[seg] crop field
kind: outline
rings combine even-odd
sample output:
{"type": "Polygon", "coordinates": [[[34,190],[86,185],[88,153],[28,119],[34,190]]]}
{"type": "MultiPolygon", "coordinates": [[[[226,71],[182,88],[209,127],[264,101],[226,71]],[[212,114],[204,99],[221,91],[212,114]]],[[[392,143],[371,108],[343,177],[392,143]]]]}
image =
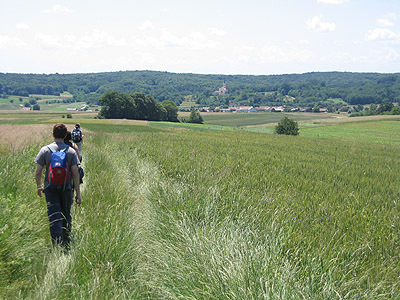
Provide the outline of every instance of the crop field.
{"type": "Polygon", "coordinates": [[[400,144],[400,133],[399,129],[400,121],[400,117],[383,120],[366,122],[359,123],[355,122],[339,124],[332,126],[327,126],[316,128],[308,128],[302,131],[302,136],[324,138],[333,138],[350,141],[355,140],[359,142],[370,142],[384,144],[400,144]]]}
{"type": "Polygon", "coordinates": [[[327,114],[285,113],[278,113],[260,112],[256,113],[201,113],[205,124],[210,124],[226,126],[240,126],[261,125],[266,124],[277,123],[286,116],[296,121],[313,120],[335,119],[339,115],[331,114],[327,114]]]}
{"type": "MultiPolygon", "coordinates": [[[[64,94],[64,96],[40,95],[36,95],[32,94],[31,97],[41,99],[36,101],[40,106],[40,111],[63,112],[67,113],[66,108],[80,108],[87,103],[85,102],[62,103],[62,101],[66,99],[72,98],[72,95],[64,94]],[[46,103],[46,101],[60,101],[61,103],[54,103],[50,104],[46,103]]],[[[10,111],[17,112],[21,111],[21,105],[29,101],[30,98],[28,97],[8,96],[8,98],[0,98],[0,111],[10,111]],[[21,97],[22,101],[19,100],[21,97]],[[13,103],[10,102],[12,99],[13,103]]]]}
{"type": "MultiPolygon", "coordinates": [[[[400,120],[372,120],[300,129],[300,137],[284,136],[238,130],[194,130],[190,127],[180,128],[150,122],[79,119],[85,135],[83,147],[83,164],[86,173],[83,186],[83,205],[73,207],[72,248],[67,254],[51,247],[45,201],[36,195],[33,161],[41,146],[51,142],[52,123],[68,120],[55,116],[31,115],[30,124],[26,124],[25,114],[19,125],[15,119],[0,114],[0,131],[2,135],[8,134],[12,142],[0,140],[0,289],[0,299],[294,299],[400,299],[400,188],[400,147],[399,142],[400,120]]],[[[72,128],[73,118],[67,125],[72,128]]]]}

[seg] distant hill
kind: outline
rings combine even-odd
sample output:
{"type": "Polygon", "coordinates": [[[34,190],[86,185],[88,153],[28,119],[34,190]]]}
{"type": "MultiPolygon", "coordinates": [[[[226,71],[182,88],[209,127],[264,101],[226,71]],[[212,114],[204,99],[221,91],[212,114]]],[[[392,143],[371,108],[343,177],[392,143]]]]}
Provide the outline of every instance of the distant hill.
{"type": "Polygon", "coordinates": [[[26,96],[30,94],[57,95],[67,92],[73,95],[74,101],[85,101],[90,104],[97,104],[102,95],[107,91],[113,91],[130,93],[139,92],[152,95],[157,101],[171,100],[179,105],[190,95],[191,100],[199,105],[210,106],[247,105],[279,105],[283,104],[301,106],[326,106],[338,103],[346,103],[351,105],[390,102],[400,102],[400,73],[391,74],[373,73],[327,72],[316,72],[301,74],[269,75],[217,75],[185,74],[151,71],[121,71],[117,72],[70,74],[28,74],[0,73],[0,95],[11,95],[26,96]],[[217,91],[223,86],[225,81],[227,92],[223,95],[218,95],[217,91]]]}

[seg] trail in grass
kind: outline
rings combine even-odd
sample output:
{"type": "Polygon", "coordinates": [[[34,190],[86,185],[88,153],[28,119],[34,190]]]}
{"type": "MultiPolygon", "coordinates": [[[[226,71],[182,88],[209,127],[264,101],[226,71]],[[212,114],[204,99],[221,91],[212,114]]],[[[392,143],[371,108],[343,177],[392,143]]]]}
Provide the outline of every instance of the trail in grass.
{"type": "Polygon", "coordinates": [[[72,250],[67,255],[53,251],[48,259],[46,274],[38,281],[35,292],[27,298],[46,299],[79,298],[90,299],[190,299],[207,298],[222,299],[257,298],[272,294],[287,294],[289,290],[302,289],[296,279],[296,266],[287,261],[281,253],[285,236],[281,230],[273,226],[262,230],[255,222],[249,222],[248,216],[257,217],[256,207],[250,208],[244,213],[228,215],[219,211],[220,196],[218,189],[210,189],[208,193],[193,201],[190,187],[162,176],[155,162],[139,157],[134,147],[122,138],[106,142],[101,138],[94,138],[85,148],[85,167],[86,173],[82,207],[74,209],[72,250]],[[272,270],[271,265],[277,266],[272,270]]]}
{"type": "MultiPolygon", "coordinates": [[[[67,257],[54,251],[48,259],[47,273],[38,280],[37,288],[26,298],[47,299],[295,299],[337,299],[346,294],[355,294],[356,290],[346,286],[358,284],[347,274],[340,273],[342,268],[349,269],[358,262],[353,256],[341,262],[344,266],[334,263],[347,254],[347,249],[340,247],[345,236],[334,235],[318,248],[319,253],[307,255],[307,245],[291,247],[290,240],[295,232],[292,215],[284,216],[285,212],[279,203],[280,199],[266,190],[262,199],[256,198],[236,186],[222,185],[218,180],[213,182],[210,174],[208,184],[189,180],[205,170],[191,163],[192,169],[183,168],[181,160],[178,173],[170,166],[176,160],[175,147],[163,148],[167,141],[162,138],[162,134],[142,133],[118,134],[105,133],[91,137],[85,145],[84,155],[86,175],[82,206],[74,210],[72,250],[67,257]],[[157,149],[161,152],[146,156],[157,149]]],[[[290,194],[282,194],[282,198],[289,198],[290,194]]]]}
{"type": "Polygon", "coordinates": [[[115,298],[130,299],[148,294],[147,290],[146,281],[138,278],[148,277],[148,260],[152,259],[149,254],[152,236],[152,226],[155,222],[155,218],[151,203],[147,201],[147,195],[158,181],[157,170],[138,158],[134,151],[127,153],[114,148],[114,143],[106,143],[100,138],[93,138],[85,144],[84,154],[85,182],[82,188],[82,207],[74,207],[73,218],[73,238],[72,249],[67,255],[54,250],[46,260],[47,266],[46,273],[38,280],[35,291],[27,298],[46,299],[76,298],[93,299],[110,299],[115,298]]]}

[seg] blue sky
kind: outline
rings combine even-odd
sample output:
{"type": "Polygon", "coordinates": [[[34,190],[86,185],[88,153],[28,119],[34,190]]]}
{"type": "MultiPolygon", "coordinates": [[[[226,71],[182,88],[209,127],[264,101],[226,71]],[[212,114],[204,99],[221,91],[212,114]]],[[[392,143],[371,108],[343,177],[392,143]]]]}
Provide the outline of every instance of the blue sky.
{"type": "Polygon", "coordinates": [[[116,0],[112,1],[96,0],[16,0],[10,1],[0,0],[0,73],[74,73],[137,70],[152,70],[185,73],[218,74],[281,74],[320,71],[380,72],[385,73],[400,72],[400,2],[396,0],[232,0],[201,0],[197,1],[181,0],[116,0]]]}

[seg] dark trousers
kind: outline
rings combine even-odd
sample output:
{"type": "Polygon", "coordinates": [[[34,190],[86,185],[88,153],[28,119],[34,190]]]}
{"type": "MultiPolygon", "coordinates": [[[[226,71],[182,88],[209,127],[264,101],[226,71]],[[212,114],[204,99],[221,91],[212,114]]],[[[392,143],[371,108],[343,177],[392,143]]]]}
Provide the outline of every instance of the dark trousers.
{"type": "Polygon", "coordinates": [[[73,190],[67,189],[65,191],[54,189],[49,188],[44,191],[47,204],[47,212],[49,220],[50,226],[50,232],[52,239],[53,246],[58,245],[69,248],[70,238],[71,224],[72,220],[71,213],[71,207],[73,200],[73,190]]]}

